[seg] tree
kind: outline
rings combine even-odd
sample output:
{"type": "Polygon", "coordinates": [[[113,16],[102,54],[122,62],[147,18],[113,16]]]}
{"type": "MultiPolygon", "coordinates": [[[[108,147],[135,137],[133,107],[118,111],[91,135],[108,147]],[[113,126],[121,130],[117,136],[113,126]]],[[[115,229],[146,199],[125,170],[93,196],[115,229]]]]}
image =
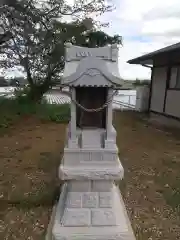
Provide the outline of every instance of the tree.
{"type": "Polygon", "coordinates": [[[9,86],[17,87],[15,86],[23,87],[27,85],[28,84],[27,79],[26,79],[22,77],[17,77],[10,79],[9,83],[11,85],[9,86]]]}
{"type": "Polygon", "coordinates": [[[150,84],[150,80],[146,79],[143,80],[137,79],[131,83],[133,84],[133,85],[137,87],[140,86],[146,86],[150,84]]]}
{"type": "Polygon", "coordinates": [[[0,77],[0,87],[4,87],[9,86],[9,84],[7,80],[3,77],[0,77]]]}
{"type": "Polygon", "coordinates": [[[12,36],[11,32],[8,32],[7,30],[7,32],[0,34],[0,45],[1,45],[8,41],[12,38],[12,36]]]}
{"type": "Polygon", "coordinates": [[[6,0],[6,4],[1,9],[1,14],[0,19],[4,32],[11,32],[12,36],[12,39],[1,46],[0,52],[1,56],[0,61],[0,66],[7,69],[7,68],[22,67],[30,87],[29,98],[35,101],[40,100],[42,96],[57,79],[60,79],[64,66],[64,43],[68,41],[78,45],[94,47],[92,46],[103,46],[109,43],[121,43],[121,38],[117,36],[112,37],[100,31],[96,31],[93,22],[90,30],[83,18],[84,14],[95,12],[99,14],[112,9],[111,6],[106,6],[103,0],[92,0],[90,3],[85,0],[77,1],[73,6],[69,6],[62,0],[50,0],[44,1],[41,5],[37,0],[26,1],[28,0],[14,1],[6,0]],[[64,22],[62,17],[66,15],[71,15],[75,19],[70,23],[64,22]]]}

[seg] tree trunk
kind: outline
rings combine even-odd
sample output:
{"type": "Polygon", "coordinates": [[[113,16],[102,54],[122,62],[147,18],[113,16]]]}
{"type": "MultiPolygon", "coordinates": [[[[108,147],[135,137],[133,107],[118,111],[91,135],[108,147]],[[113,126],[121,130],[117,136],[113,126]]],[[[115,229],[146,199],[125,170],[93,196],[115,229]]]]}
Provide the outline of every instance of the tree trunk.
{"type": "Polygon", "coordinates": [[[49,90],[49,86],[48,86],[44,84],[40,85],[34,85],[30,87],[30,90],[28,96],[31,101],[36,102],[40,102],[42,100],[43,94],[49,90]]]}

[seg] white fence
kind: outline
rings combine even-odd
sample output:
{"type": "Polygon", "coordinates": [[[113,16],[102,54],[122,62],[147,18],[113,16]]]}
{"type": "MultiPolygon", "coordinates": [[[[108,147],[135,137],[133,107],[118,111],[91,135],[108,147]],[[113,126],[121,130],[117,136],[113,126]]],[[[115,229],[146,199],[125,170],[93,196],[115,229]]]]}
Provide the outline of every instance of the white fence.
{"type": "MultiPolygon", "coordinates": [[[[113,107],[114,109],[131,110],[135,110],[136,106],[136,91],[134,90],[125,90],[127,91],[122,90],[121,92],[121,89],[115,97],[114,95],[113,103],[113,107]]],[[[66,95],[59,92],[57,91],[59,90],[51,90],[44,95],[44,96],[50,104],[61,104],[70,103],[71,101],[71,99],[66,95]]],[[[13,93],[14,89],[14,88],[10,87],[12,88],[6,87],[8,88],[1,88],[0,91],[0,96],[11,98],[15,95],[13,93]]]]}
{"type": "Polygon", "coordinates": [[[44,95],[46,99],[48,102],[48,103],[53,104],[61,104],[70,103],[71,101],[70,97],[69,97],[65,95],[60,93],[58,94],[56,94],[48,93],[44,95]]]}
{"type": "MultiPolygon", "coordinates": [[[[132,94],[120,93],[116,95],[113,100],[113,108],[116,109],[120,109],[127,110],[127,109],[131,110],[135,110],[136,100],[136,94],[132,94]]],[[[70,98],[66,95],[64,94],[51,91],[44,95],[47,100],[50,104],[60,104],[69,103],[71,102],[70,98]]],[[[120,90],[119,92],[121,92],[120,90]]]]}
{"type": "Polygon", "coordinates": [[[113,108],[116,109],[131,110],[135,110],[136,102],[136,91],[134,91],[134,94],[128,94],[128,92],[132,92],[132,90],[128,91],[122,91],[124,90],[120,91],[119,91],[117,95],[114,97],[113,102],[113,108]],[[127,92],[125,93],[120,93],[122,92],[127,92]]]}

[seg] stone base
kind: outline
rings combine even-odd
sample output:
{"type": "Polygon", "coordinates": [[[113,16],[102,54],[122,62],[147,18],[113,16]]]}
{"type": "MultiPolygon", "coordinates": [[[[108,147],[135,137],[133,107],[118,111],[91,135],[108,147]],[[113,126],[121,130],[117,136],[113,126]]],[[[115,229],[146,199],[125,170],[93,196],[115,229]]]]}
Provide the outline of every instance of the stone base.
{"type": "Polygon", "coordinates": [[[95,165],[94,167],[92,166],[83,165],[81,166],[75,167],[77,166],[72,167],[63,165],[60,165],[59,170],[59,178],[62,180],[70,180],[74,179],[83,181],[86,179],[103,180],[101,179],[108,180],[117,180],[121,179],[122,180],[124,176],[124,170],[119,160],[116,162],[118,163],[115,167],[113,166],[108,166],[104,164],[106,166],[101,166],[95,165]]]}
{"type": "MultiPolygon", "coordinates": [[[[52,218],[52,234],[46,235],[49,237],[45,240],[135,240],[135,238],[128,218],[121,195],[118,188],[113,183],[113,187],[111,190],[111,195],[110,199],[114,202],[108,201],[105,197],[100,206],[100,199],[96,202],[97,198],[95,196],[89,199],[89,201],[85,200],[84,202],[87,206],[83,205],[76,198],[76,200],[71,197],[69,199],[68,194],[74,192],[69,191],[69,184],[64,184],[58,205],[57,205],[55,214],[52,218]],[[79,209],[79,204],[82,206],[79,209]],[[73,200],[72,202],[68,200],[73,200]]],[[[77,195],[87,194],[89,193],[76,192],[77,195]]],[[[102,189],[98,194],[103,193],[107,194],[107,192],[102,192],[106,189],[102,189]]],[[[98,192],[91,192],[92,196],[98,192]]]]}

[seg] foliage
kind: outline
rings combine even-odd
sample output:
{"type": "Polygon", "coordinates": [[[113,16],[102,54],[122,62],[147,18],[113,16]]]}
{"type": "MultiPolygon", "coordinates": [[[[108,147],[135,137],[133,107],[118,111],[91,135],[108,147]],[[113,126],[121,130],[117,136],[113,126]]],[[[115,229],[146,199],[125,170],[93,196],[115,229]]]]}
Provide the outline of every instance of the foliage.
{"type": "Polygon", "coordinates": [[[69,121],[70,117],[70,111],[69,104],[59,105],[51,104],[47,104],[44,100],[41,104],[39,103],[35,103],[29,100],[26,96],[20,96],[15,99],[8,99],[1,97],[0,100],[0,109],[1,113],[0,118],[0,129],[8,128],[8,127],[21,117],[33,115],[43,121],[53,121],[59,123],[65,123],[69,121]]]}
{"type": "Polygon", "coordinates": [[[0,87],[4,87],[9,86],[9,84],[8,80],[3,77],[0,77],[0,87]]]}
{"type": "Polygon", "coordinates": [[[77,45],[90,46],[102,46],[108,43],[121,43],[121,37],[117,36],[111,37],[95,28],[94,23],[91,18],[89,21],[89,25],[87,19],[83,20],[88,14],[93,13],[100,14],[112,10],[112,6],[107,6],[104,0],[95,0],[89,1],[85,0],[77,1],[76,0],[73,6],[66,5],[65,1],[53,0],[39,1],[35,0],[29,1],[24,0],[14,1],[7,0],[5,5],[1,9],[1,14],[0,19],[4,32],[10,31],[12,35],[12,39],[1,46],[0,53],[1,55],[0,66],[5,69],[14,68],[23,70],[30,86],[30,93],[29,97],[33,100],[39,100],[42,96],[55,82],[60,81],[62,72],[64,68],[64,42],[72,42],[77,45]],[[73,20],[70,24],[64,21],[64,16],[71,16],[73,20]]]}
{"type": "Polygon", "coordinates": [[[23,77],[15,77],[9,80],[9,85],[12,86],[16,87],[17,86],[22,86],[22,87],[27,85],[28,83],[27,79],[23,77]]]}
{"type": "Polygon", "coordinates": [[[30,90],[28,89],[30,89],[29,85],[25,85],[24,87],[21,87],[19,84],[14,90],[15,99],[22,99],[20,98],[24,99],[29,97],[28,96],[30,90]]]}
{"type": "Polygon", "coordinates": [[[0,36],[0,45],[1,45],[8,41],[12,38],[12,36],[11,32],[7,31],[5,33],[1,33],[0,36]]]}

